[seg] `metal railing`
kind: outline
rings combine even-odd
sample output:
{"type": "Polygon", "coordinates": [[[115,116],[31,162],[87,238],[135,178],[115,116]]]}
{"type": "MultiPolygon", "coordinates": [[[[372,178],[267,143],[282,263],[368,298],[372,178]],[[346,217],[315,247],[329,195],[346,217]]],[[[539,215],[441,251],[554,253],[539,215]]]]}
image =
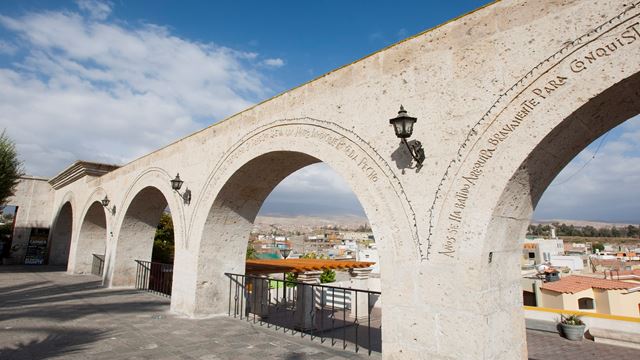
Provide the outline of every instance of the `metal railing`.
{"type": "Polygon", "coordinates": [[[161,295],[170,297],[171,295],[173,275],[173,264],[158,263],[149,261],[135,260],[137,264],[136,277],[136,289],[144,290],[161,295]]]}
{"type": "Polygon", "coordinates": [[[357,352],[364,348],[369,353],[381,351],[381,309],[373,306],[380,298],[381,292],[307,283],[256,276],[225,273],[229,280],[228,315],[278,330],[295,335],[299,333],[301,337],[309,336],[313,340],[319,339],[322,344],[330,340],[331,346],[340,345],[343,350],[351,349],[357,352]]]}
{"type": "Polygon", "coordinates": [[[104,261],[105,255],[95,254],[91,254],[93,255],[92,268],[91,273],[94,275],[101,276],[103,275],[104,265],[104,261]]]}

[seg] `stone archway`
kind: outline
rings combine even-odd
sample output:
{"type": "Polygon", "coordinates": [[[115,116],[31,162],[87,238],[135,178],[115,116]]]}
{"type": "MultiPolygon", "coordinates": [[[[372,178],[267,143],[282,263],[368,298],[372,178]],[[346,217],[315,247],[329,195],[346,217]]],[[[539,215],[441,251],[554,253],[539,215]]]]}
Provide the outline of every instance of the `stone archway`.
{"type": "Polygon", "coordinates": [[[107,244],[107,218],[105,213],[105,209],[99,201],[92,202],[81,221],[74,249],[72,249],[73,256],[71,256],[69,266],[69,271],[76,274],[86,274],[91,273],[94,254],[104,256],[107,244]]]}
{"type": "Polygon", "coordinates": [[[111,273],[110,286],[115,287],[130,287],[135,285],[136,273],[136,260],[151,261],[154,235],[163,211],[167,208],[168,202],[163,193],[155,187],[148,186],[139,191],[133,198],[124,213],[118,233],[118,240],[116,244],[113,269],[111,273]]]}
{"type": "MultiPolygon", "coordinates": [[[[423,246],[418,235],[415,214],[397,177],[393,175],[390,165],[356,135],[330,122],[306,118],[277,121],[251,131],[229,150],[224,158],[214,165],[205,190],[197,200],[191,233],[194,240],[200,235],[199,241],[188,244],[189,251],[196,254],[198,261],[180,265],[191,269],[190,272],[198,277],[180,283],[185,287],[173,294],[184,298],[176,301],[177,306],[171,309],[193,315],[220,314],[227,311],[228,279],[224,276],[225,272],[244,273],[244,255],[251,226],[264,200],[280,181],[300,168],[322,161],[326,163],[348,183],[360,201],[375,234],[381,259],[382,288],[391,288],[403,282],[397,279],[385,280],[385,264],[393,263],[397,257],[419,261],[428,246],[423,246]]],[[[384,303],[393,304],[393,297],[384,303]]]]}
{"type": "Polygon", "coordinates": [[[51,230],[49,247],[48,260],[48,265],[68,265],[69,253],[73,231],[73,208],[70,201],[66,201],[62,206],[55,219],[51,230]]]}
{"type": "Polygon", "coordinates": [[[551,181],[571,159],[597,137],[640,112],[640,70],[638,61],[640,40],[639,12],[637,8],[630,8],[571,42],[533,68],[497,99],[483,116],[471,128],[463,142],[452,157],[435,193],[428,219],[434,253],[433,264],[448,269],[446,273],[437,269],[430,271],[433,276],[442,276],[443,283],[464,277],[466,286],[458,287],[436,284],[434,292],[448,295],[428,302],[436,315],[450,320],[439,322],[443,339],[459,335],[455,325],[460,318],[481,325],[473,330],[481,335],[464,333],[468,341],[451,354],[456,358],[465,358],[471,349],[483,349],[483,358],[507,359],[526,358],[526,350],[519,269],[521,248],[519,241],[524,235],[537,201],[551,181]],[[475,303],[463,302],[464,297],[479,299],[475,303]]]}

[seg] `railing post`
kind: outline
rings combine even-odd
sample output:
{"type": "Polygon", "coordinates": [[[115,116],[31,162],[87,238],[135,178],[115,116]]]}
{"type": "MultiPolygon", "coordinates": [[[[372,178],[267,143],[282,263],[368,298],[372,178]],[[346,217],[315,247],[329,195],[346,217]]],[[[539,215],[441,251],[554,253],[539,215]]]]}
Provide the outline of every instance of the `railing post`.
{"type": "Polygon", "coordinates": [[[372,268],[354,268],[349,271],[351,276],[350,283],[350,287],[355,290],[351,292],[351,304],[350,317],[361,322],[366,320],[369,317],[370,307],[368,296],[358,296],[356,290],[368,290],[369,286],[368,284],[370,273],[372,272],[372,268]]]}
{"type": "Polygon", "coordinates": [[[255,315],[262,317],[267,317],[268,313],[269,281],[267,276],[263,275],[259,276],[250,276],[251,289],[252,293],[251,298],[250,311],[255,315]]]}
{"type": "Polygon", "coordinates": [[[314,294],[313,287],[305,284],[320,284],[320,279],[321,271],[309,271],[298,274],[298,278],[296,302],[295,319],[296,328],[302,331],[315,329],[313,313],[315,311],[314,304],[314,294]]]}
{"type": "MultiPolygon", "coordinates": [[[[312,341],[317,335],[323,343],[326,335],[331,337],[331,346],[337,344],[342,336],[342,349],[346,350],[351,344],[355,345],[355,352],[359,352],[365,346],[371,355],[374,341],[377,345],[380,340],[379,335],[372,334],[372,311],[372,300],[380,296],[380,292],[354,288],[338,287],[320,284],[320,271],[301,273],[293,288],[293,293],[288,295],[286,279],[273,281],[282,282],[284,299],[280,299],[279,286],[276,286],[274,308],[270,309],[271,301],[270,278],[227,273],[229,280],[228,314],[250,322],[250,313],[254,315],[254,323],[274,325],[277,331],[279,323],[285,332],[291,331],[291,335],[296,335],[298,330],[302,338],[309,333],[312,341]],[[330,314],[327,325],[323,316],[326,311],[330,314]],[[255,318],[258,314],[262,314],[258,323],[255,318]],[[351,309],[348,305],[349,297],[351,301],[351,309]],[[283,320],[282,315],[289,317],[283,320]],[[286,306],[291,302],[292,306],[286,306]]],[[[369,269],[362,269],[361,271],[352,273],[353,282],[368,280],[369,269]]],[[[360,284],[360,288],[368,287],[360,284]]]]}

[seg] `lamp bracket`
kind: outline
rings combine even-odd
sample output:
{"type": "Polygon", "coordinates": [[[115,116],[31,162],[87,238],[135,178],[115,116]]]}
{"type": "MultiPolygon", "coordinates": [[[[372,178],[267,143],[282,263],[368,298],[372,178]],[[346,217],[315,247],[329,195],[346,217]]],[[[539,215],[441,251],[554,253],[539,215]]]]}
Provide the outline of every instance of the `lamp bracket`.
{"type": "Polygon", "coordinates": [[[181,193],[177,190],[173,190],[177,192],[183,200],[184,204],[189,205],[191,201],[192,195],[191,190],[187,188],[186,189],[184,192],[185,193],[181,193]]]}
{"type": "Polygon", "coordinates": [[[414,140],[412,144],[410,145],[405,138],[402,138],[402,141],[406,146],[410,153],[412,157],[416,162],[417,164],[417,168],[419,169],[421,168],[426,156],[425,155],[424,150],[422,146],[420,141],[414,140]]]}

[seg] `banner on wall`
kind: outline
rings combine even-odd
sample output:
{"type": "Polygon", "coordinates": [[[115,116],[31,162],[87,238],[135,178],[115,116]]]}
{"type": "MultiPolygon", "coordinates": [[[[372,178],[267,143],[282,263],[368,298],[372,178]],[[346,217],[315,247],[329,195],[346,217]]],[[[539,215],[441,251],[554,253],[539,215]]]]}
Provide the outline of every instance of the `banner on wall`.
{"type": "Polygon", "coordinates": [[[44,265],[47,255],[49,228],[32,228],[31,231],[29,240],[26,251],[25,259],[24,263],[27,265],[44,265]]]}

